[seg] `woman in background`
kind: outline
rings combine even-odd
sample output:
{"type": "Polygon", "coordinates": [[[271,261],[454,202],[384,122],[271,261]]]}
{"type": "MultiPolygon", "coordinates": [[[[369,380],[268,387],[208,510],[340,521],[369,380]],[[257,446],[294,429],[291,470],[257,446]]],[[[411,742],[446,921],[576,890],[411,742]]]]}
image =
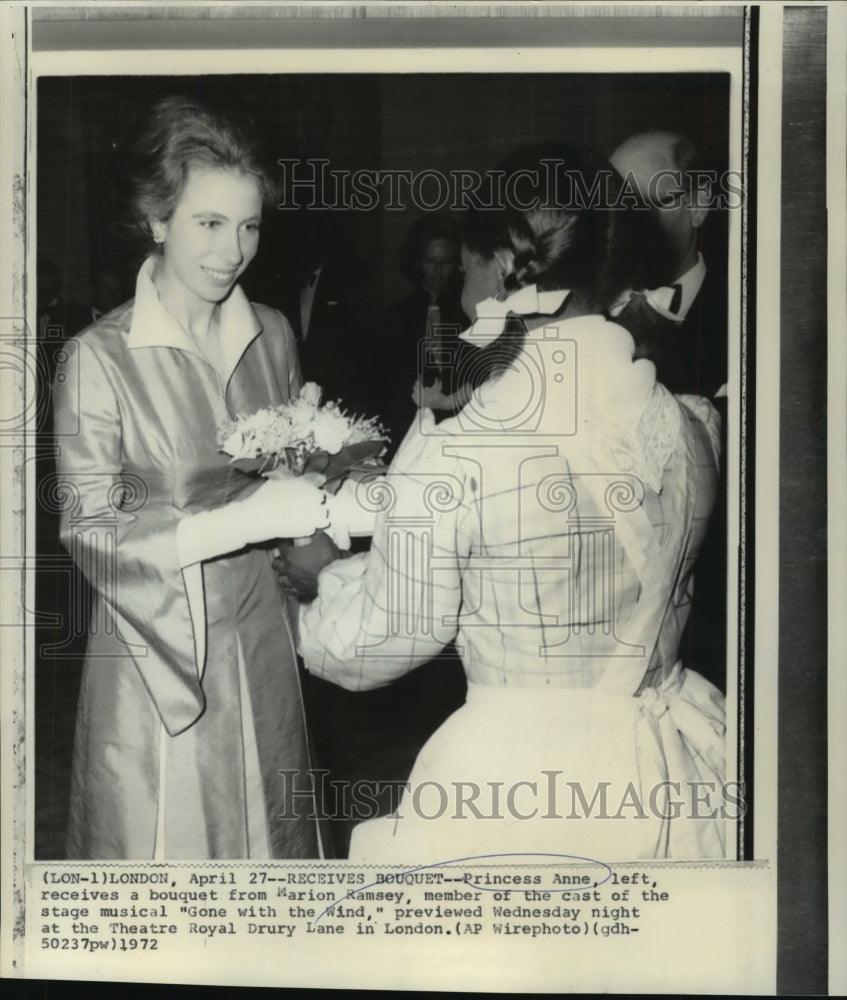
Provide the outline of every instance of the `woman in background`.
{"type": "Polygon", "coordinates": [[[420,218],[410,227],[400,253],[401,269],[415,290],[387,308],[380,323],[373,351],[374,385],[374,410],[379,413],[391,436],[391,453],[395,451],[415,417],[418,394],[423,386],[446,396],[453,392],[452,378],[468,348],[458,338],[459,332],[467,326],[467,318],[461,307],[460,229],[450,216],[435,214],[420,218]]]}
{"type": "Polygon", "coordinates": [[[282,313],[249,303],[237,282],[257,252],[263,203],[271,201],[272,187],[254,140],[238,121],[182,98],[167,98],[155,106],[132,142],[127,161],[130,209],[149,252],[138,273],[135,297],[84,331],[75,341],[67,377],[55,386],[60,475],[68,502],[62,517],[63,541],[90,581],[95,594],[76,728],[67,857],[78,859],[317,857],[315,817],[292,803],[292,786],[278,771],[307,772],[309,765],[302,703],[290,630],[273,574],[267,540],[310,534],[328,521],[322,492],[304,480],[258,484],[232,467],[217,447],[218,426],[235,415],[286,402],[300,390],[300,374],[292,332],[282,313]]]}

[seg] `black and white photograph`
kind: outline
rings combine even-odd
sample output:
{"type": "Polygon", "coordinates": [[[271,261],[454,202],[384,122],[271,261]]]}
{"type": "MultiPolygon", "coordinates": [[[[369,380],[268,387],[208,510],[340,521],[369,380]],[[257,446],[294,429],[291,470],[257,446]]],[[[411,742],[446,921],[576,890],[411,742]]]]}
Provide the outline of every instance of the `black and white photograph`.
{"type": "MultiPolygon", "coordinates": [[[[79,859],[347,857],[349,826],[407,780],[419,752],[441,761],[414,781],[437,781],[439,798],[460,781],[544,781],[543,770],[568,759],[567,780],[581,773],[565,752],[594,755],[584,700],[618,661],[626,661],[625,697],[688,684],[699,724],[715,731],[703,753],[725,758],[726,534],[720,410],[728,390],[728,212],[740,210],[740,174],[728,171],[729,74],[484,76],[324,77],[125,78],[39,79],[38,240],[54,428],[36,479],[45,531],[36,536],[56,570],[36,575],[57,627],[37,631],[36,716],[46,766],[36,770],[37,857],[79,859]],[[255,459],[263,447],[321,447],[321,411],[294,415],[293,434],[249,422],[302,396],[303,384],[384,426],[389,457],[331,499],[302,476],[267,477],[234,466],[221,431],[235,434],[238,459],[255,459]],[[524,312],[499,308],[500,332],[471,327],[478,303],[521,295],[521,260],[538,288],[563,300],[524,312]],[[632,502],[642,506],[648,473],[657,507],[631,539],[651,562],[650,613],[634,612],[649,594],[614,520],[632,502]],[[373,544],[341,549],[345,493],[375,522],[380,492],[397,493],[373,544]],[[609,385],[594,423],[609,439],[582,444],[578,411],[589,412],[618,351],[636,384],[609,385]],[[533,695],[540,695],[563,742],[512,768],[546,724],[533,695]],[[508,315],[530,315],[547,344],[522,358],[526,330],[506,328],[508,315]],[[577,294],[591,299],[588,324],[555,325],[577,294]],[[204,609],[190,606],[185,571],[201,559],[204,609]],[[115,232],[120,213],[140,230],[140,248],[124,249],[115,232]],[[510,727],[516,739],[489,764],[475,764],[510,727]],[[218,245],[219,219],[237,219],[232,247],[218,245]],[[182,203],[196,232],[170,234],[182,203]],[[240,329],[206,340],[237,307],[240,329]],[[259,173],[262,138],[279,169],[259,173]],[[498,394],[510,369],[523,376],[501,401],[498,394]],[[661,483],[676,448],[676,487],[661,483]],[[438,133],[436,149],[416,142],[421,129],[438,133]],[[330,841],[319,845],[318,814],[327,816],[330,841]],[[263,185],[278,199],[262,217],[263,185]],[[636,215],[640,189],[656,205],[636,215]],[[670,521],[679,521],[674,545],[662,537],[670,521]],[[266,545],[302,535],[308,546],[266,545]],[[594,358],[591,339],[613,338],[594,358]],[[566,441],[587,457],[566,458],[566,441]],[[684,395],[680,405],[655,384],[684,395]],[[459,447],[465,461],[441,459],[459,447]],[[299,677],[295,633],[306,673],[299,677]],[[656,498],[675,496],[675,513],[656,498]]],[[[517,848],[527,836],[583,856],[589,845],[557,822],[472,821],[498,804],[468,804],[467,847],[451,856],[457,803],[449,803],[442,844],[434,820],[421,819],[427,861],[517,848]]],[[[611,821],[622,858],[677,857],[675,820],[646,823],[611,821]]],[[[411,788],[412,815],[393,827],[377,821],[398,861],[425,860],[411,830],[416,812],[433,812],[411,788]]],[[[616,815],[652,732],[619,749],[621,785],[606,811],[616,815]]],[[[693,857],[727,857],[725,831],[692,819],[693,857]]],[[[663,780],[680,781],[659,738],[663,780]]],[[[616,717],[611,701],[602,709],[613,729],[641,727],[616,717]]]]}
{"type": "MultiPolygon", "coordinates": [[[[813,261],[836,246],[820,208],[844,203],[825,158],[839,152],[827,103],[827,32],[844,32],[832,6],[811,3],[764,16],[758,7],[511,5],[515,38],[465,5],[349,5],[213,4],[16,6],[11,47],[29,60],[14,112],[17,152],[3,171],[13,193],[14,265],[4,284],[4,364],[12,390],[3,420],[4,567],[17,572],[4,594],[5,718],[17,750],[4,761],[4,840],[6,977],[237,985],[576,991],[827,992],[827,846],[807,836],[826,822],[827,752],[827,481],[829,440],[806,431],[839,393],[826,368],[827,275],[813,261]],[[824,165],[792,159],[793,116],[830,125],[801,135],[824,165]],[[669,941],[685,952],[679,965],[655,966],[669,941]],[[787,804],[802,746],[808,777],[787,804]],[[791,49],[798,28],[822,34],[804,51],[791,49]],[[782,91],[768,74],[777,40],[782,91]],[[801,881],[809,903],[785,901],[801,881]],[[811,84],[788,93],[803,66],[811,84]],[[785,526],[803,497],[796,534],[785,526]],[[731,951],[720,972],[708,955],[731,951]]],[[[830,292],[830,323],[845,310],[830,292]]]]}

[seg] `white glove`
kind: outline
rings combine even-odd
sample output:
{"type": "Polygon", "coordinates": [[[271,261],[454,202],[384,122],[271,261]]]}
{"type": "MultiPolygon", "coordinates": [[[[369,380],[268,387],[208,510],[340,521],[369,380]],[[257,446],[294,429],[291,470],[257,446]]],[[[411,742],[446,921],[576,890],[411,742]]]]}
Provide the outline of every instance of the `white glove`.
{"type": "Polygon", "coordinates": [[[347,480],[334,496],[327,496],[327,504],[329,515],[329,527],[324,529],[340,549],[350,549],[351,536],[368,536],[373,534],[376,517],[376,511],[367,509],[357,496],[358,483],[347,480]]]}
{"type": "Polygon", "coordinates": [[[241,549],[246,545],[275,539],[311,536],[317,528],[328,528],[329,515],[326,503],[327,495],[306,478],[269,479],[247,498],[227,504],[213,511],[203,512],[184,518],[177,527],[177,548],[181,567],[241,549]]]}

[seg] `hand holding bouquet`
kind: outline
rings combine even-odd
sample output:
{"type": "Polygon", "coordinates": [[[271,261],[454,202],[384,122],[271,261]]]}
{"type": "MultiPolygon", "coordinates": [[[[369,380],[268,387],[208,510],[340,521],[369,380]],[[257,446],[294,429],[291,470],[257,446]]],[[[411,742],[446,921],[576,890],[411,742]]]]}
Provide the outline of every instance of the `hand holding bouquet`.
{"type": "MultiPolygon", "coordinates": [[[[231,456],[231,464],[246,473],[260,475],[266,478],[314,477],[330,493],[336,493],[349,475],[357,473],[379,473],[379,458],[385,451],[387,435],[377,418],[367,418],[349,415],[335,402],[321,403],[322,389],[314,383],[305,383],[297,400],[229,420],[219,429],[218,442],[220,449],[231,456]]],[[[349,546],[348,520],[343,512],[350,503],[337,505],[338,517],[346,523],[335,526],[339,542],[349,546]]]]}
{"type": "Polygon", "coordinates": [[[232,464],[243,471],[273,477],[280,469],[282,475],[322,474],[329,483],[341,479],[352,470],[367,462],[372,469],[377,467],[376,459],[386,450],[387,434],[377,418],[367,418],[349,415],[335,402],[321,403],[322,389],[314,383],[305,383],[298,399],[248,415],[240,415],[220,427],[218,442],[220,449],[232,457],[232,464]]]}

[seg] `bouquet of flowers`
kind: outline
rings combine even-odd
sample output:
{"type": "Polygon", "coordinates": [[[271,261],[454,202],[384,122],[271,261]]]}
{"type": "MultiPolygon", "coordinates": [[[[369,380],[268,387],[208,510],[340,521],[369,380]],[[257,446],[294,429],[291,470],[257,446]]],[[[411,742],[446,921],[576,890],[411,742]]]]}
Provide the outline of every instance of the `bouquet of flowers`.
{"type": "Polygon", "coordinates": [[[385,431],[378,419],[348,415],[335,401],[321,404],[322,390],[316,383],[305,383],[297,400],[274,407],[268,407],[248,415],[241,415],[219,427],[218,442],[220,450],[231,456],[231,463],[244,472],[274,477],[317,473],[329,484],[339,482],[349,473],[357,469],[375,471],[388,439],[385,431]]]}

